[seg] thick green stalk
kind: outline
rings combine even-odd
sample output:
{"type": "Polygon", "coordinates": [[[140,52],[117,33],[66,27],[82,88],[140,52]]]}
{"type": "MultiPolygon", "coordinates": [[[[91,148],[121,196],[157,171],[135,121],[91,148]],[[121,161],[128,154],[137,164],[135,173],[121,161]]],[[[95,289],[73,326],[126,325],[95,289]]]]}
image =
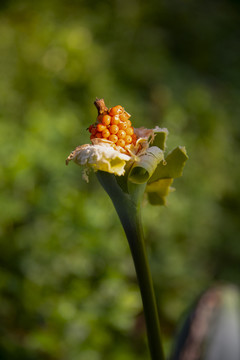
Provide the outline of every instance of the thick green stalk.
{"type": "Polygon", "coordinates": [[[131,216],[126,212],[118,212],[118,214],[127,237],[131,251],[135,267],[139,285],[141,293],[144,311],[147,330],[149,346],[151,354],[153,360],[159,360],[164,359],[161,341],[160,327],[155,295],[150,271],[144,243],[143,232],[140,217],[139,210],[135,208],[135,209],[132,209],[131,216]],[[135,213],[132,212],[135,210],[135,213]]]}
{"type": "Polygon", "coordinates": [[[152,360],[163,360],[164,358],[162,346],[158,313],[156,301],[151,274],[146,253],[140,214],[140,200],[145,189],[145,186],[137,185],[136,190],[131,193],[131,195],[122,191],[114,176],[110,174],[99,171],[98,170],[97,175],[99,181],[110,197],[118,214],[128,240],[132,255],[140,288],[144,311],[149,347],[152,360]]]}

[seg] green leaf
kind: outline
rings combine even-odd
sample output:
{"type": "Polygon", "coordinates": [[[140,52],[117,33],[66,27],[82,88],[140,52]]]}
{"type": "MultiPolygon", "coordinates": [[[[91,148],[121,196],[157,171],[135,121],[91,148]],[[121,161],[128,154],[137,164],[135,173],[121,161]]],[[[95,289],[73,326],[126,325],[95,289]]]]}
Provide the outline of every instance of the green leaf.
{"type": "Polygon", "coordinates": [[[168,134],[168,130],[165,128],[157,128],[155,129],[154,130],[154,138],[152,144],[152,146],[156,146],[163,150],[164,152],[166,144],[166,139],[168,134]]]}
{"type": "Polygon", "coordinates": [[[157,166],[163,158],[163,151],[154,145],[153,147],[148,148],[145,154],[141,156],[139,156],[139,158],[133,165],[129,173],[129,175],[128,179],[132,182],[138,184],[142,184],[147,182],[154,172],[157,166]]]}
{"type": "Polygon", "coordinates": [[[171,185],[173,181],[172,177],[167,179],[162,179],[155,182],[147,185],[146,190],[150,204],[155,205],[165,205],[166,203],[166,197],[169,193],[170,192],[174,190],[171,186],[171,185]]]}
{"type": "Polygon", "coordinates": [[[159,193],[148,193],[148,200],[151,205],[166,205],[166,198],[165,196],[161,196],[157,194],[159,193]]]}
{"type": "Polygon", "coordinates": [[[157,167],[154,173],[150,179],[149,182],[150,183],[154,182],[160,179],[169,178],[176,178],[181,176],[183,171],[184,166],[188,158],[185,147],[183,147],[179,146],[173,150],[167,155],[166,159],[161,161],[157,167]]]}

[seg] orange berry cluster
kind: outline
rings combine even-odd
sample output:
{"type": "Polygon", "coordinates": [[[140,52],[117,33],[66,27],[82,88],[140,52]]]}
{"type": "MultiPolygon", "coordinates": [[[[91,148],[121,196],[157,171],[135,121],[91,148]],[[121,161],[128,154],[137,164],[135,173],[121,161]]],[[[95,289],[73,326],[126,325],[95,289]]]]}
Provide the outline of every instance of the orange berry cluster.
{"type": "Polygon", "coordinates": [[[89,127],[88,129],[91,134],[90,139],[99,138],[106,139],[123,148],[127,145],[131,144],[131,143],[135,144],[137,139],[133,128],[130,119],[129,121],[130,116],[123,108],[122,106],[118,105],[113,107],[107,111],[105,111],[97,117],[97,122],[89,127]]]}

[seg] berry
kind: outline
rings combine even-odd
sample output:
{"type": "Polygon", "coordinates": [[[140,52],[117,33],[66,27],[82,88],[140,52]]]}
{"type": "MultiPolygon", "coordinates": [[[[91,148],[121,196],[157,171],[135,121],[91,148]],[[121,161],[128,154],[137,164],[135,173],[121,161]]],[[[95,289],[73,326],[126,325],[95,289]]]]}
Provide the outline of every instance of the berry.
{"type": "Polygon", "coordinates": [[[110,133],[108,129],[104,129],[102,132],[102,137],[104,138],[108,138],[110,135],[110,133]]]}
{"type": "Polygon", "coordinates": [[[91,133],[93,136],[96,135],[97,131],[98,130],[94,127],[92,127],[91,132],[91,133]]]}
{"type": "Polygon", "coordinates": [[[117,143],[115,144],[122,147],[126,146],[125,145],[125,141],[122,139],[118,139],[117,143]]]}
{"type": "Polygon", "coordinates": [[[102,138],[102,133],[101,132],[97,132],[95,137],[100,138],[102,138]]]}
{"type": "Polygon", "coordinates": [[[117,133],[118,138],[121,139],[125,138],[126,134],[127,133],[123,130],[119,130],[117,133]]]}
{"type": "Polygon", "coordinates": [[[98,122],[102,122],[103,115],[101,114],[97,116],[97,120],[98,122]]]}
{"type": "Polygon", "coordinates": [[[100,124],[97,125],[97,131],[100,132],[101,132],[106,129],[106,126],[100,123],[100,124]]]}
{"type": "Polygon", "coordinates": [[[121,122],[118,126],[120,130],[125,130],[125,132],[128,127],[126,122],[121,122]]]}
{"type": "Polygon", "coordinates": [[[93,126],[94,125],[90,125],[88,129],[89,132],[91,133],[93,126]]]}
{"type": "Polygon", "coordinates": [[[120,114],[124,111],[122,106],[118,105],[116,106],[115,106],[109,110],[109,115],[113,116],[116,115],[120,114]]]}
{"type": "Polygon", "coordinates": [[[106,126],[110,125],[111,121],[112,117],[111,119],[111,116],[107,115],[104,115],[102,118],[102,124],[106,126]]]}
{"type": "Polygon", "coordinates": [[[102,122],[102,120],[105,114],[106,116],[107,112],[105,111],[103,112],[97,116],[97,120],[100,122],[102,122]]]}
{"type": "Polygon", "coordinates": [[[123,121],[127,121],[130,116],[128,116],[130,115],[125,112],[120,115],[120,120],[123,121]]]}
{"type": "Polygon", "coordinates": [[[128,144],[132,143],[132,137],[130,135],[126,135],[125,140],[126,144],[128,144]]]}
{"type": "Polygon", "coordinates": [[[128,127],[126,130],[126,134],[132,136],[134,133],[134,131],[132,127],[128,127]]]}
{"type": "Polygon", "coordinates": [[[111,124],[114,125],[118,125],[120,120],[118,115],[115,115],[111,117],[111,124]]]}
{"type": "Polygon", "coordinates": [[[136,134],[133,134],[132,137],[132,142],[135,146],[137,139],[137,138],[136,134]]]}
{"type": "Polygon", "coordinates": [[[113,134],[109,136],[109,140],[113,142],[114,143],[116,143],[118,141],[118,137],[115,135],[113,134]]]}
{"type": "Polygon", "coordinates": [[[111,125],[109,129],[109,130],[111,134],[117,134],[119,130],[119,129],[117,125],[111,125]]]}
{"type": "Polygon", "coordinates": [[[131,121],[129,120],[126,121],[128,127],[131,127],[132,125],[131,121]]]}

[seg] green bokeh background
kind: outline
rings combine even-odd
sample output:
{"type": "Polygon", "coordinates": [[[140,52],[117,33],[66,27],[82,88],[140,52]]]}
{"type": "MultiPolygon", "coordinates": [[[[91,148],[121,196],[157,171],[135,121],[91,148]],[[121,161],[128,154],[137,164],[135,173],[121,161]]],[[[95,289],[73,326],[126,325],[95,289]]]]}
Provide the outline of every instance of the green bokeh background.
{"type": "Polygon", "coordinates": [[[178,1],[137,0],[91,1],[58,1],[2,0],[0,7],[0,235],[0,359],[7,360],[117,360],[149,359],[145,334],[141,302],[128,245],[112,205],[93,174],[88,185],[81,179],[81,168],[74,165],[65,166],[65,159],[76,146],[90,141],[86,128],[95,121],[96,113],[93,103],[96,97],[104,97],[108,106],[122,104],[131,115],[135,127],[143,126],[151,128],[158,125],[169,129],[168,150],[180,144],[186,146],[189,156],[183,177],[174,181],[177,191],[169,195],[167,207],[151,207],[146,201],[143,205],[144,227],[150,263],[158,298],[165,348],[169,348],[180,317],[191,302],[203,289],[215,282],[240,282],[240,187],[240,101],[240,46],[240,6],[238,1],[228,0],[201,2],[192,0],[178,1]]]}

